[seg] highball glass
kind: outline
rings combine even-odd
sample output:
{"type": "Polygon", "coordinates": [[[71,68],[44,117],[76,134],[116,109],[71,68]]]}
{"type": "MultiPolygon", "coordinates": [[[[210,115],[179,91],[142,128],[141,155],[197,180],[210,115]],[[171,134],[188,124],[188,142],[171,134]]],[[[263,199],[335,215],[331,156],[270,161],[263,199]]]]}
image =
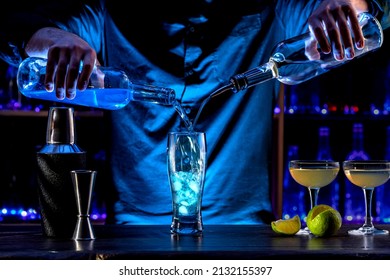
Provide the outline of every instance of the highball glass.
{"type": "Polygon", "coordinates": [[[176,234],[200,234],[203,230],[203,224],[201,211],[202,203],[202,199],[206,168],[206,140],[204,132],[172,132],[168,133],[167,153],[168,175],[172,197],[172,207],[173,211],[172,216],[171,233],[176,234]]]}

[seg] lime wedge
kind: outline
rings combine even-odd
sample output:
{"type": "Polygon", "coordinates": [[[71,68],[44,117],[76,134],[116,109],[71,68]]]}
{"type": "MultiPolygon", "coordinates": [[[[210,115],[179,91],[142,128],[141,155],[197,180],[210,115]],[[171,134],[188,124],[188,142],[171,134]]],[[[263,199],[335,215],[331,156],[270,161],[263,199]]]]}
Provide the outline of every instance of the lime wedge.
{"type": "Polygon", "coordinates": [[[293,218],[289,219],[284,219],[286,220],[281,219],[271,222],[271,226],[274,232],[275,232],[282,235],[295,235],[301,228],[301,223],[300,219],[298,215],[295,215],[293,218]]]}

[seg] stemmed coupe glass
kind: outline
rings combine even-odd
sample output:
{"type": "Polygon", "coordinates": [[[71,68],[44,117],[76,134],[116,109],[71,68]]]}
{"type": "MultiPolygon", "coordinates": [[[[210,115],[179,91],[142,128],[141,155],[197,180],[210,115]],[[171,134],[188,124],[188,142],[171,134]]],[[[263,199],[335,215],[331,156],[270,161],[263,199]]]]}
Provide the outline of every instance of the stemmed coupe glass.
{"type": "Polygon", "coordinates": [[[371,212],[372,208],[372,200],[374,189],[386,183],[390,177],[390,161],[382,160],[348,160],[343,162],[343,169],[346,176],[350,182],[357,186],[362,188],[365,200],[365,222],[360,228],[347,231],[351,235],[385,235],[390,234],[388,230],[378,229],[373,225],[371,212]]]}
{"type": "MultiPolygon", "coordinates": [[[[310,209],[317,205],[318,194],[320,189],[325,186],[330,184],[336,177],[340,169],[340,165],[339,162],[330,160],[293,160],[289,162],[289,170],[292,177],[297,183],[303,186],[308,188],[310,197],[310,209]]],[[[307,226],[306,228],[300,230],[297,234],[309,234],[311,233],[307,226]]]]}

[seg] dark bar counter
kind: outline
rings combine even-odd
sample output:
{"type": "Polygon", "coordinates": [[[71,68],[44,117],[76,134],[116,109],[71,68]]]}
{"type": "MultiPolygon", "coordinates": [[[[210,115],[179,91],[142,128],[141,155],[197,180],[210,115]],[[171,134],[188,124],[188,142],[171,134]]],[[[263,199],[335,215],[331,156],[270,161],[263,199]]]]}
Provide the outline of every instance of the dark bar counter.
{"type": "MultiPolygon", "coordinates": [[[[349,236],[346,231],[351,228],[356,228],[356,225],[343,226],[335,236],[323,238],[311,236],[281,236],[274,233],[269,225],[206,225],[202,236],[197,237],[189,236],[174,236],[169,233],[169,225],[94,225],[96,239],[92,241],[81,241],[54,239],[44,237],[39,224],[0,224],[0,259],[23,260],[41,259],[46,260],[75,260],[79,259],[94,260],[125,260],[129,259],[147,260],[151,259],[162,260],[176,259],[183,260],[193,259],[202,260],[233,260],[237,259],[255,260],[259,259],[280,260],[344,259],[351,260],[368,259],[377,260],[390,259],[390,236],[349,236]]],[[[390,225],[381,225],[377,227],[390,230],[390,225]]]]}

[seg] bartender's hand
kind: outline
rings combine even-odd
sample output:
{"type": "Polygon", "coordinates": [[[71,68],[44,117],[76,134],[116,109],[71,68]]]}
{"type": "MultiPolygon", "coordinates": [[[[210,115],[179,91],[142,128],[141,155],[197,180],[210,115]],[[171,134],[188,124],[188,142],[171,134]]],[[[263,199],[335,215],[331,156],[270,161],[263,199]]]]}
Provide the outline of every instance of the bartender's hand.
{"type": "MultiPolygon", "coordinates": [[[[356,48],[360,49],[364,47],[364,38],[358,21],[357,14],[368,10],[368,6],[366,0],[320,0],[321,2],[316,10],[311,15],[308,20],[310,30],[317,40],[322,52],[327,53],[332,52],[336,60],[351,59],[355,56],[355,53],[353,44],[355,43],[356,48]],[[353,34],[354,40],[351,39],[353,34]]],[[[316,59],[316,48],[313,48],[309,56],[316,59]]],[[[313,42],[313,46],[318,44],[313,42]]]]}
{"type": "Polygon", "coordinates": [[[45,86],[47,91],[52,91],[56,88],[56,97],[61,100],[65,98],[74,99],[76,92],[76,87],[80,90],[85,90],[88,84],[88,81],[95,65],[98,64],[96,52],[88,43],[76,35],[72,33],[56,28],[43,28],[37,31],[31,38],[25,47],[25,51],[28,56],[42,57],[48,59],[46,70],[45,86]],[[80,63],[84,63],[82,70],[79,76],[80,63]],[[54,80],[56,81],[55,87],[54,80]]]}

